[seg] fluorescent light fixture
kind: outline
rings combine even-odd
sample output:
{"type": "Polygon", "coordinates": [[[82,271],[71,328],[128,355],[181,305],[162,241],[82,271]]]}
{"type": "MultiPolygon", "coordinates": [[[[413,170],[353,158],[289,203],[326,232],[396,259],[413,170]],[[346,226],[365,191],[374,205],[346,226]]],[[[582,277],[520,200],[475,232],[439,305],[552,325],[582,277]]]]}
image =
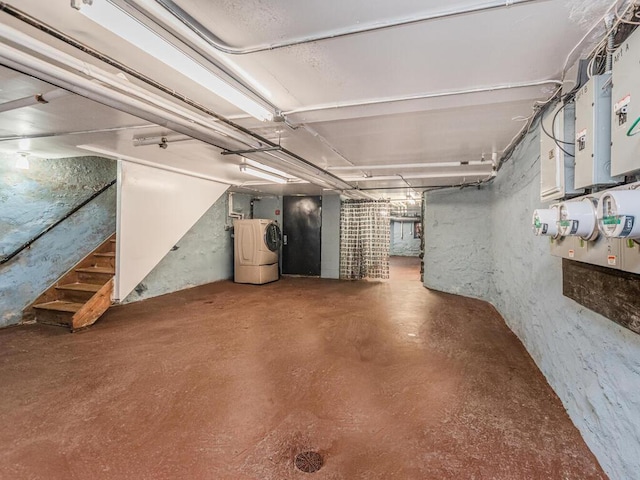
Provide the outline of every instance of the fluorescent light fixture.
{"type": "Polygon", "coordinates": [[[271,121],[274,113],[244,93],[229,84],[172,44],[153,31],[147,26],[107,0],[93,0],[91,5],[81,4],[79,11],[86,17],[170,67],[188,77],[211,92],[227,101],[261,121],[271,121]]]}
{"type": "Polygon", "coordinates": [[[28,157],[26,154],[19,154],[18,158],[17,158],[15,166],[17,169],[28,170],[30,167],[28,157]]]}
{"type": "Polygon", "coordinates": [[[288,179],[296,177],[291,176],[285,172],[272,167],[268,166],[247,158],[243,159],[246,163],[246,164],[254,167],[260,170],[280,176],[288,179]]]}
{"type": "Polygon", "coordinates": [[[240,171],[250,175],[277,183],[284,184],[288,181],[286,178],[273,174],[257,168],[245,165],[240,165],[240,171]]]}

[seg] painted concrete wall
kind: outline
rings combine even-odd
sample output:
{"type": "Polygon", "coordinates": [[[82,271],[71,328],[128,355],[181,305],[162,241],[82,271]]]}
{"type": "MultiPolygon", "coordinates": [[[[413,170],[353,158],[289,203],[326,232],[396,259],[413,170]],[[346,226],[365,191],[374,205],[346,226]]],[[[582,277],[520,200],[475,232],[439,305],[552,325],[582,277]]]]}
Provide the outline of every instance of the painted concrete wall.
{"type": "Polygon", "coordinates": [[[425,265],[424,284],[429,288],[477,298],[489,298],[492,291],[493,260],[492,255],[492,233],[490,229],[490,215],[492,195],[490,188],[486,187],[480,190],[475,188],[435,191],[427,194],[423,227],[425,242],[424,265],[425,265]]]}
{"type": "MultiPolygon", "coordinates": [[[[160,262],[122,303],[129,303],[213,282],[233,278],[233,241],[230,230],[224,227],[232,224],[232,219],[228,218],[228,194],[224,195],[212,205],[209,209],[180,240],[176,245],[177,249],[169,252],[160,262]]],[[[240,194],[234,194],[234,211],[250,214],[250,197],[240,194]]]]}
{"type": "Polygon", "coordinates": [[[531,212],[542,205],[539,199],[540,178],[538,132],[536,128],[518,148],[489,191],[468,190],[456,201],[454,193],[427,194],[427,217],[432,220],[426,230],[427,249],[440,248],[449,242],[460,244],[458,233],[475,234],[479,240],[489,238],[481,249],[471,248],[451,265],[432,256],[425,258],[428,279],[425,284],[444,291],[482,297],[493,303],[525,346],[562,401],[570,416],[607,473],[613,480],[637,478],[640,467],[640,458],[637,453],[640,443],[640,337],[595,313],[562,296],[561,259],[549,255],[548,241],[532,236],[530,224],[531,212]],[[432,219],[448,218],[457,212],[467,222],[472,220],[471,212],[477,212],[479,204],[491,208],[490,226],[474,224],[475,232],[463,225],[436,223],[432,219]],[[469,273],[474,277],[485,267],[491,288],[459,288],[469,273]],[[444,201],[447,196],[453,203],[453,207],[444,201]],[[490,233],[490,237],[485,237],[482,232],[490,233]],[[486,256],[492,260],[487,266],[486,256]]]}
{"type": "Polygon", "coordinates": [[[417,257],[420,253],[420,238],[414,238],[414,222],[407,221],[403,222],[395,221],[391,220],[391,232],[390,255],[395,256],[408,256],[417,257]]]}
{"type": "MultiPolygon", "coordinates": [[[[116,177],[116,163],[111,160],[95,157],[83,157],[63,159],[44,159],[30,158],[30,170],[15,170],[15,158],[5,157],[0,160],[0,254],[5,255],[41,231],[116,177]]],[[[108,237],[115,232],[116,190],[114,186],[36,242],[32,246],[4,265],[0,266],[0,327],[20,323],[22,310],[61,276],[108,237]]]]}
{"type": "Polygon", "coordinates": [[[282,197],[262,197],[254,199],[254,218],[259,218],[276,220],[281,227],[282,225],[282,197]],[[279,211],[280,213],[276,215],[275,211],[279,211]]]}
{"type": "Polygon", "coordinates": [[[340,213],[341,201],[339,195],[324,195],[322,201],[322,220],[321,253],[321,278],[339,279],[340,247],[340,213]]]}

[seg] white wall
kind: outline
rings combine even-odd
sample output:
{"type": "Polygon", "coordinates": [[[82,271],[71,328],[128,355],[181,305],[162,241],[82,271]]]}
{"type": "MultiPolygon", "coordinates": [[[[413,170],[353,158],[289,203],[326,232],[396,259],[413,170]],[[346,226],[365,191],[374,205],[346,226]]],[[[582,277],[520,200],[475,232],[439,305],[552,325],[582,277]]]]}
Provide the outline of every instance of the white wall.
{"type": "MultiPolygon", "coordinates": [[[[225,230],[225,225],[230,225],[232,220],[228,218],[228,195],[223,194],[176,244],[177,249],[168,252],[160,262],[142,281],[126,299],[124,303],[136,301],[200,285],[231,278],[233,274],[233,243],[230,230],[225,230]]],[[[246,210],[248,215],[249,196],[234,194],[235,211],[246,210]]]]}
{"type": "Polygon", "coordinates": [[[439,290],[483,298],[494,304],[504,317],[507,324],[521,340],[563,403],[573,421],[609,476],[621,480],[640,478],[640,340],[639,336],[562,296],[561,259],[549,255],[548,239],[534,237],[530,226],[532,210],[539,207],[539,138],[537,127],[517,149],[492,186],[484,190],[469,189],[427,194],[426,223],[425,285],[439,290]]]}

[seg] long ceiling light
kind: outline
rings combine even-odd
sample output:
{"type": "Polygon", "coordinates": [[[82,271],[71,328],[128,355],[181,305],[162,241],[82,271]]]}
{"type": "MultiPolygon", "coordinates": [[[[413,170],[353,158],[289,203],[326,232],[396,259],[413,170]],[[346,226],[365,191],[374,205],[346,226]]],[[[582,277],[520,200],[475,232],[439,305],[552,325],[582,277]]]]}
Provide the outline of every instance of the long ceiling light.
{"type": "Polygon", "coordinates": [[[246,165],[240,165],[240,171],[250,175],[277,183],[281,184],[285,184],[288,180],[285,178],[265,171],[257,168],[246,165]]]}
{"type": "Polygon", "coordinates": [[[172,44],[153,31],[147,26],[107,0],[93,0],[90,5],[78,1],[74,3],[75,7],[86,17],[170,67],[188,77],[211,92],[227,101],[261,121],[273,121],[273,112],[268,109],[236,88],[229,84],[172,44]]]}

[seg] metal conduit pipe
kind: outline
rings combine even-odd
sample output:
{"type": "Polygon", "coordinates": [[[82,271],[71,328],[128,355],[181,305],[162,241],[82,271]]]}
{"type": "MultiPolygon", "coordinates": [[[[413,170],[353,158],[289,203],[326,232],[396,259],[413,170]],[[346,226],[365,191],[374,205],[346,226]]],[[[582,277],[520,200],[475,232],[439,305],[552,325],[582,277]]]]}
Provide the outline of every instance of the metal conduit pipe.
{"type": "Polygon", "coordinates": [[[191,136],[185,135],[178,135],[175,134],[162,136],[157,135],[148,137],[137,137],[133,138],[133,147],[156,145],[165,145],[164,149],[169,143],[182,142],[194,140],[191,136]]]}
{"type": "Polygon", "coordinates": [[[206,180],[230,186],[237,186],[233,183],[210,175],[198,173],[170,165],[160,164],[145,160],[125,155],[122,155],[116,152],[101,148],[88,145],[80,145],[79,148],[101,155],[119,160],[152,168],[159,170],[175,173],[187,176],[206,180]]]}
{"type": "Polygon", "coordinates": [[[42,104],[46,104],[66,96],[71,95],[71,92],[63,89],[58,89],[43,93],[42,93],[25,97],[0,104],[0,113],[22,108],[42,104]]]}
{"type": "Polygon", "coordinates": [[[391,103],[414,100],[419,100],[471,94],[482,93],[523,88],[546,85],[549,84],[562,85],[563,81],[551,79],[549,80],[538,80],[530,82],[511,84],[506,84],[475,88],[413,95],[405,96],[391,97],[333,104],[327,104],[305,107],[282,112],[283,115],[288,115],[325,110],[376,105],[380,104],[391,103]]]}
{"type": "MultiPolygon", "coordinates": [[[[148,84],[200,111],[205,113],[208,117],[203,117],[210,128],[233,139],[242,134],[246,135],[242,139],[236,139],[244,147],[258,148],[265,146],[277,146],[277,144],[231,121],[170,88],[163,85],[111,58],[87,46],[60,32],[4,2],[0,2],[0,10],[70,45],[99,60],[117,68],[123,72],[148,84]],[[220,130],[225,127],[229,127],[228,133],[220,130]],[[213,117],[218,123],[211,122],[209,117],[213,117]]],[[[74,65],[70,67],[77,69],[80,63],[80,72],[103,82],[95,73],[102,72],[102,76],[108,79],[107,84],[117,85],[125,91],[136,89],[149,97],[160,99],[162,106],[172,106],[165,98],[154,95],[144,89],[138,88],[122,79],[99,68],[78,60],[57,50],[53,50],[65,58],[74,65]]],[[[288,149],[282,148],[281,152],[289,157],[299,165],[318,174],[326,175],[335,188],[350,189],[354,187],[338,177],[324,170],[288,149]]],[[[27,47],[36,52],[41,53],[38,48],[49,50],[48,45],[30,38],[17,30],[0,24],[0,37],[4,36],[11,41],[27,47]]],[[[182,127],[174,128],[175,123],[162,117],[154,117],[154,123],[195,137],[222,150],[228,149],[210,140],[206,140],[196,135],[183,131],[182,127]]],[[[24,72],[24,65],[17,56],[10,61],[16,70],[24,72]]],[[[40,75],[53,78],[47,71],[47,62],[42,62],[45,68],[40,70],[40,75]]],[[[65,82],[65,88],[77,93],[74,82],[65,82]]],[[[102,101],[106,105],[122,110],[122,106],[110,105],[102,101]]],[[[132,113],[143,118],[150,119],[138,113],[132,113]]],[[[90,95],[80,94],[94,100],[90,95]]],[[[183,112],[194,113],[183,108],[183,112]]],[[[69,73],[62,69],[57,69],[62,72],[69,73]]],[[[211,137],[210,132],[205,136],[211,137]]],[[[38,58],[32,57],[32,61],[38,58]]]]}
{"type": "MultiPolygon", "coordinates": [[[[155,4],[150,0],[125,0],[130,6],[139,9],[138,4],[142,4],[150,13],[158,15],[157,4],[172,14],[174,18],[187,27],[214,48],[223,53],[234,55],[242,55],[275,50],[299,45],[344,37],[399,27],[417,24],[430,21],[441,20],[465,15],[481,13],[499,9],[539,2],[545,2],[551,0],[502,0],[457,10],[453,10],[386,22],[381,22],[369,25],[353,27],[347,29],[299,38],[276,43],[244,47],[234,47],[225,43],[180,7],[172,0],[155,0],[155,4]]],[[[173,28],[177,28],[174,23],[173,28]]]]}
{"type": "Polygon", "coordinates": [[[191,122],[178,116],[174,116],[172,120],[168,120],[168,112],[158,107],[146,103],[140,100],[110,89],[104,85],[50,64],[6,45],[0,51],[0,61],[5,65],[49,82],[59,84],[79,95],[89,98],[103,104],[145,119],[164,127],[190,135],[222,149],[227,147],[218,146],[211,130],[205,127],[191,122]]]}
{"type": "Polygon", "coordinates": [[[0,142],[20,140],[23,139],[36,139],[57,137],[77,135],[114,132],[118,131],[140,129],[154,127],[158,126],[155,124],[147,124],[143,125],[134,125],[130,126],[114,127],[94,129],[77,131],[61,132],[47,133],[27,135],[17,135],[4,137],[0,137],[0,142]]]}

